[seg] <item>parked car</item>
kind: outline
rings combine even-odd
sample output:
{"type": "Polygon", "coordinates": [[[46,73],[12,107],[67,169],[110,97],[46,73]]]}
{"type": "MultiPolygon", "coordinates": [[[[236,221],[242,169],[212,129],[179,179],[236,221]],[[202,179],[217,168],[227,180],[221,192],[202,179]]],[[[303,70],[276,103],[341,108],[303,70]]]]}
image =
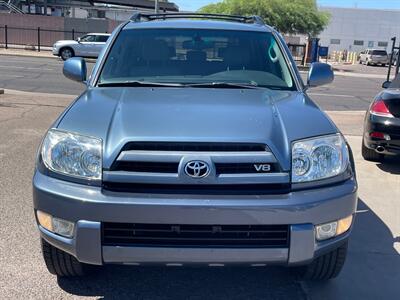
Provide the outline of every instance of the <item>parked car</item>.
{"type": "Polygon", "coordinates": [[[386,50],[376,49],[367,49],[360,53],[360,58],[359,62],[360,64],[373,65],[381,65],[386,66],[389,62],[389,57],[386,50]]]}
{"type": "Polygon", "coordinates": [[[273,28],[264,24],[261,18],[199,14],[169,14],[151,15],[135,14],[130,21],[118,26],[87,80],[85,61],[81,58],[71,58],[64,63],[64,73],[68,78],[88,84],[86,91],[64,111],[47,132],[39,148],[33,183],[34,211],[41,237],[43,257],[49,271],[59,276],[76,276],[84,274],[88,266],[109,264],[214,265],[240,264],[258,266],[273,264],[295,267],[310,279],[329,279],[338,275],[344,263],[357,202],[357,184],[351,150],[343,135],[325,113],[307,96],[307,88],[330,83],[334,79],[331,66],[321,63],[312,63],[305,86],[283,37],[273,28]]]}
{"type": "Polygon", "coordinates": [[[364,159],[371,161],[379,162],[383,160],[386,155],[400,155],[400,74],[398,74],[393,82],[385,82],[383,86],[387,88],[379,93],[371,104],[366,114],[364,121],[364,130],[362,146],[362,155],[364,159]]]}
{"type": "Polygon", "coordinates": [[[101,51],[104,47],[110,35],[105,33],[90,33],[81,37],[76,40],[61,40],[56,42],[53,46],[53,55],[58,56],[65,60],[75,56],[90,58],[97,58],[101,51]]]}

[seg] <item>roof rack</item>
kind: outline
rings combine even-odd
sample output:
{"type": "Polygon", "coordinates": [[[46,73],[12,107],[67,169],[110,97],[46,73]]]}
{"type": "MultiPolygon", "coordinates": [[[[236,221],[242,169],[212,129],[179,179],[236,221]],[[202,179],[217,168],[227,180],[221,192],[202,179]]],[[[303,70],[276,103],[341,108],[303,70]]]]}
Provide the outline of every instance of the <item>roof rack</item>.
{"type": "Polygon", "coordinates": [[[202,19],[221,20],[237,22],[244,23],[252,23],[260,25],[265,25],[263,19],[259,16],[244,16],[234,15],[218,14],[196,13],[172,13],[152,14],[148,14],[139,12],[135,12],[130,19],[130,20],[134,22],[151,21],[157,20],[176,19],[182,19],[186,18],[193,19],[202,19]]]}

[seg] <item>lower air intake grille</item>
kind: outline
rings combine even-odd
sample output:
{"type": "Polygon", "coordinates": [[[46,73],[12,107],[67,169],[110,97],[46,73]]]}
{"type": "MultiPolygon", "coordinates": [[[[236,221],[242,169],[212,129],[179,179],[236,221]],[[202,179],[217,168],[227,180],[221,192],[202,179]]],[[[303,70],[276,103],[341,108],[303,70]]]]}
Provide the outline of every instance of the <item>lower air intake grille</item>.
{"type": "Polygon", "coordinates": [[[121,223],[102,223],[102,242],[104,246],[147,246],[170,247],[227,247],[231,248],[250,247],[272,248],[274,247],[287,248],[289,244],[289,225],[185,225],[163,224],[143,224],[121,223]]]}
{"type": "Polygon", "coordinates": [[[104,191],[133,193],[156,194],[166,194],[209,195],[262,195],[285,194],[290,193],[290,184],[238,184],[234,185],[230,184],[212,185],[205,185],[196,184],[198,185],[182,184],[145,184],[125,183],[103,182],[103,187],[104,191]]]}

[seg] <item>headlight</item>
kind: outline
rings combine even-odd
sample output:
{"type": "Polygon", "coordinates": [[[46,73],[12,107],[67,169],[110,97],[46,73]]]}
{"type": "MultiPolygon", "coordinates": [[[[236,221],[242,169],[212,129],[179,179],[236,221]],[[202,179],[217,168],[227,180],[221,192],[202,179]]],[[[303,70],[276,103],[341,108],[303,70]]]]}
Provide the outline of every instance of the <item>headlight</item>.
{"type": "Polygon", "coordinates": [[[53,129],[48,131],[48,132],[43,142],[41,153],[44,164],[50,170],[59,173],[71,176],[93,180],[97,180],[101,179],[102,173],[102,140],[95,138],[53,129]]]}
{"type": "Polygon", "coordinates": [[[332,135],[314,138],[294,142],[292,146],[292,183],[305,182],[324,179],[338,175],[345,171],[349,162],[349,155],[346,143],[341,134],[332,135]]]}

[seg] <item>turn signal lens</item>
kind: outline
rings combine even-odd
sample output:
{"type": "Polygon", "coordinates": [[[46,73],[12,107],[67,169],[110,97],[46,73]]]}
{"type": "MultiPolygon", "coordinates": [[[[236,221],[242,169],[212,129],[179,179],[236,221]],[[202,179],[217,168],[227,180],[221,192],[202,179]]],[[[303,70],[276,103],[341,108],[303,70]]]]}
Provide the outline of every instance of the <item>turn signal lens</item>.
{"type": "Polygon", "coordinates": [[[44,228],[52,232],[53,232],[52,216],[48,214],[38,210],[37,213],[37,218],[40,225],[44,228]]]}
{"type": "Polygon", "coordinates": [[[392,119],[393,115],[390,112],[388,108],[383,100],[376,100],[372,105],[370,109],[370,113],[374,115],[386,117],[391,117],[392,119]]]}
{"type": "Polygon", "coordinates": [[[348,231],[351,226],[353,219],[353,215],[351,215],[346,218],[339,220],[338,223],[336,234],[337,235],[343,234],[344,233],[348,231]]]}

